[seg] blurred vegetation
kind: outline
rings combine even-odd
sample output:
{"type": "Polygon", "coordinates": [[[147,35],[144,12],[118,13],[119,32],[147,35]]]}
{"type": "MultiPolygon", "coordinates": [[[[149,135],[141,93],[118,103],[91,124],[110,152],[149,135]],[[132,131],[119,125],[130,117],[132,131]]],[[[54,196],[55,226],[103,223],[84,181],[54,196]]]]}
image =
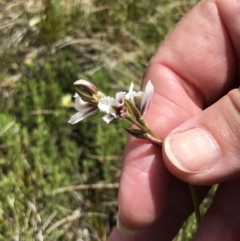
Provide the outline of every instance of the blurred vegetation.
{"type": "MultiPolygon", "coordinates": [[[[0,39],[0,104],[0,240],[105,240],[116,222],[117,204],[117,184],[120,175],[121,157],[126,136],[121,124],[117,121],[108,126],[99,120],[99,116],[86,119],[79,125],[71,126],[66,123],[74,111],[71,97],[74,92],[72,82],[79,78],[91,79],[102,91],[111,94],[127,88],[132,80],[139,85],[144,68],[159,44],[182,16],[195,4],[198,0],[152,0],[148,1],[120,0],[76,0],[72,1],[62,0],[1,0],[0,5],[1,34],[0,39]]],[[[194,229],[192,218],[181,231],[176,240],[188,240],[194,229]]]]}

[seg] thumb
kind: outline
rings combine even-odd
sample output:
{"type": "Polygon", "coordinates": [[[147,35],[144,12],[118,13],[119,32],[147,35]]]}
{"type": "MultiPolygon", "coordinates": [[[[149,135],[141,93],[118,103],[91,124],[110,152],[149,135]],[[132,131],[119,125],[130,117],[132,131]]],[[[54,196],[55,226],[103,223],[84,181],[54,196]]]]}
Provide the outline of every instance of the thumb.
{"type": "Polygon", "coordinates": [[[200,185],[210,185],[216,183],[218,183],[240,176],[240,89],[234,89],[217,102],[196,116],[179,126],[168,135],[164,141],[163,148],[163,157],[165,164],[171,173],[180,179],[189,183],[200,185]]]}

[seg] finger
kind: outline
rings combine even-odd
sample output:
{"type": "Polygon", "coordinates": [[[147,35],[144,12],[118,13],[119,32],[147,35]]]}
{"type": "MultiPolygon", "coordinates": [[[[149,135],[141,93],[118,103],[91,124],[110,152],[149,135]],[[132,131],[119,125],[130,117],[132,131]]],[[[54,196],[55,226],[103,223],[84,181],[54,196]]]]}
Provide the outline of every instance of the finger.
{"type": "Polygon", "coordinates": [[[171,133],[166,139],[164,143],[164,151],[165,163],[168,168],[174,175],[183,180],[190,183],[209,185],[216,183],[218,183],[240,176],[240,164],[239,160],[240,156],[240,128],[240,89],[234,89],[213,105],[193,118],[181,125],[171,133]]]}
{"type": "MultiPolygon", "coordinates": [[[[172,240],[178,232],[178,230],[182,227],[183,223],[188,216],[192,213],[193,209],[192,201],[189,189],[187,184],[180,181],[174,178],[171,183],[169,187],[171,192],[169,197],[169,201],[165,210],[161,217],[152,224],[145,229],[144,230],[140,230],[133,234],[128,236],[122,233],[117,229],[114,230],[109,239],[109,241],[140,241],[151,240],[168,241],[172,240]]],[[[199,202],[204,198],[209,189],[208,187],[199,187],[195,189],[197,190],[199,202]]]]}
{"type": "Polygon", "coordinates": [[[213,202],[211,206],[203,220],[201,225],[194,238],[193,241],[200,241],[204,240],[219,241],[238,241],[240,238],[240,231],[239,233],[240,225],[240,195],[239,191],[240,179],[236,179],[236,180],[225,183],[220,185],[213,202]]]}
{"type": "Polygon", "coordinates": [[[239,17],[240,7],[240,1],[227,0],[225,1],[216,1],[204,0],[185,16],[182,20],[162,44],[150,62],[150,67],[146,72],[145,80],[151,79],[156,80],[156,85],[161,85],[158,89],[164,96],[168,95],[172,95],[174,102],[180,101],[181,105],[182,93],[177,89],[172,89],[177,81],[180,86],[197,105],[202,108],[208,106],[217,100],[231,88],[236,76],[237,70],[239,77],[240,61],[239,63],[240,53],[239,39],[240,35],[240,21],[239,17]],[[169,80],[163,84],[161,79],[169,80]],[[156,70],[153,73],[152,69],[156,70]]]}
{"type": "MultiPolygon", "coordinates": [[[[151,128],[162,138],[163,138],[175,127],[201,112],[201,109],[211,104],[218,99],[232,87],[238,63],[237,58],[234,53],[240,46],[234,43],[233,39],[237,36],[236,31],[238,20],[237,16],[239,9],[238,1],[214,1],[206,0],[201,2],[188,14],[182,20],[163,43],[156,54],[150,62],[144,77],[143,83],[150,79],[154,85],[155,91],[150,108],[145,117],[151,128]],[[234,23],[235,28],[226,29],[225,24],[235,17],[234,23]],[[237,10],[230,12],[234,5],[237,10]],[[222,15],[234,15],[234,17],[228,16],[222,15]]],[[[171,178],[162,162],[160,150],[145,142],[131,138],[127,145],[124,160],[119,192],[119,204],[121,212],[119,216],[122,224],[128,228],[137,229],[143,228],[150,224],[159,218],[164,211],[168,200],[168,196],[169,188],[168,183],[171,178]]]]}
{"type": "Polygon", "coordinates": [[[118,198],[120,211],[119,215],[120,221],[124,220],[123,225],[131,229],[140,229],[155,221],[155,213],[160,213],[159,207],[163,205],[165,206],[165,200],[161,198],[169,195],[166,189],[157,187],[161,183],[166,183],[170,181],[170,175],[161,159],[161,149],[155,147],[151,144],[139,141],[132,141],[131,137],[126,146],[126,155],[125,159],[128,162],[124,164],[122,172],[118,198]],[[131,217],[138,221],[136,224],[131,222],[131,217]],[[141,209],[143,212],[139,213],[141,209]]]}

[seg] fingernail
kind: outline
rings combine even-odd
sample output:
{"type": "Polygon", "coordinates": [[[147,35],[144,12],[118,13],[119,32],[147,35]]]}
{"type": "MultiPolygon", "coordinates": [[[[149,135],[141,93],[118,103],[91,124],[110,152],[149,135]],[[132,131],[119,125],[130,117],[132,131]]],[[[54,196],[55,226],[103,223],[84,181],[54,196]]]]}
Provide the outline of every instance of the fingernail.
{"type": "Polygon", "coordinates": [[[134,230],[129,229],[122,225],[121,221],[120,223],[120,217],[119,219],[120,213],[120,209],[117,216],[117,227],[120,232],[127,236],[129,236],[134,234],[138,231],[134,230]]]}
{"type": "Polygon", "coordinates": [[[176,167],[185,172],[192,173],[198,173],[209,169],[219,161],[220,157],[220,150],[216,142],[211,134],[207,131],[198,127],[196,128],[179,133],[174,133],[167,137],[165,141],[165,152],[169,159],[176,167]]]}

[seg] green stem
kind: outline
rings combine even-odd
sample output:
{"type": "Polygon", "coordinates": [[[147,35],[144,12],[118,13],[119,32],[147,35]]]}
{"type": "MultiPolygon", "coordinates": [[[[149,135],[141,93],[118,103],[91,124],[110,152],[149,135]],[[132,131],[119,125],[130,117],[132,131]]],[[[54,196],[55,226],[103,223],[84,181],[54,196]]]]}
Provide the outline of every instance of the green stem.
{"type": "Polygon", "coordinates": [[[201,222],[201,216],[200,212],[198,199],[197,199],[195,187],[193,185],[189,184],[189,187],[192,199],[194,209],[197,225],[198,228],[201,222]]]}
{"type": "Polygon", "coordinates": [[[137,120],[130,115],[129,115],[125,118],[127,119],[132,123],[139,127],[142,130],[154,137],[158,139],[160,138],[153,132],[149,129],[145,121],[143,121],[145,120],[141,118],[137,119],[137,120]]]}

